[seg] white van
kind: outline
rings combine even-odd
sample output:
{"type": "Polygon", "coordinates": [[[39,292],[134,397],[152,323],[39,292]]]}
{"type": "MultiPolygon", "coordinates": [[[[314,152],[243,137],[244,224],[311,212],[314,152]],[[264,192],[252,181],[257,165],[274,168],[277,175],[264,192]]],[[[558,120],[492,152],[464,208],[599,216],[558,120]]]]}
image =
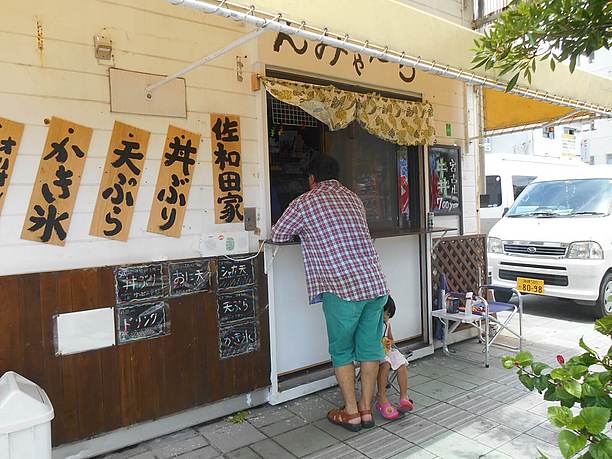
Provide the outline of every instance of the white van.
{"type": "Polygon", "coordinates": [[[596,317],[612,314],[612,166],[593,166],[586,168],[579,168],[563,177],[552,179],[538,178],[528,185],[502,219],[490,230],[488,240],[488,263],[493,285],[516,288],[523,292],[575,300],[580,303],[594,305],[596,317]]]}
{"type": "Polygon", "coordinates": [[[511,207],[514,201],[526,186],[538,177],[552,177],[572,171],[578,168],[586,168],[591,167],[577,159],[574,160],[527,155],[494,153],[485,155],[486,190],[480,201],[480,231],[485,234],[501,219],[504,209],[511,207]]]}

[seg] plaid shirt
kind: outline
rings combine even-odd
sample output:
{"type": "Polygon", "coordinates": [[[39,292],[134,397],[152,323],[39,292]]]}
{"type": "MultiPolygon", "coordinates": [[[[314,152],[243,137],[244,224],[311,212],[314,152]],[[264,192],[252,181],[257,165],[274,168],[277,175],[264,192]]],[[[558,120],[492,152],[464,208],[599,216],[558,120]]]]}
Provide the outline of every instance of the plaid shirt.
{"type": "Polygon", "coordinates": [[[316,188],[298,197],[292,202],[272,229],[272,238],[274,242],[287,242],[299,234],[303,252],[308,292],[311,304],[321,301],[321,293],[332,293],[346,301],[366,301],[385,295],[388,291],[377,253],[374,247],[368,228],[364,206],[359,197],[335,180],[320,182],[316,188]]]}

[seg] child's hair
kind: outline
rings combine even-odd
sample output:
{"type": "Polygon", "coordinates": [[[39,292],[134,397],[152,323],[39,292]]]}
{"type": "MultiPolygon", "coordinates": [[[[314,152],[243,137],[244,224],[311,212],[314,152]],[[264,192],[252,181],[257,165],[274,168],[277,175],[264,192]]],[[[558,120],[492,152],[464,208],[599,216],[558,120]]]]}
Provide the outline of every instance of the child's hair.
{"type": "Polygon", "coordinates": [[[396,306],[394,301],[390,295],[389,295],[386,303],[384,307],[384,312],[388,312],[389,318],[392,318],[395,314],[396,310],[396,306]]]}

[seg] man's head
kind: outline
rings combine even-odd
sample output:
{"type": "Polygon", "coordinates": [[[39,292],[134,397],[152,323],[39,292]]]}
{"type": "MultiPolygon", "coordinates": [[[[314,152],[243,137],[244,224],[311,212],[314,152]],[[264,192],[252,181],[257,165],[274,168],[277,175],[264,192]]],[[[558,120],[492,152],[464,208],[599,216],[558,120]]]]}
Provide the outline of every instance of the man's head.
{"type": "Polygon", "coordinates": [[[309,184],[311,189],[315,187],[319,183],[328,180],[338,180],[339,176],[339,163],[332,157],[324,153],[313,158],[309,163],[307,171],[309,179],[309,184]]]}

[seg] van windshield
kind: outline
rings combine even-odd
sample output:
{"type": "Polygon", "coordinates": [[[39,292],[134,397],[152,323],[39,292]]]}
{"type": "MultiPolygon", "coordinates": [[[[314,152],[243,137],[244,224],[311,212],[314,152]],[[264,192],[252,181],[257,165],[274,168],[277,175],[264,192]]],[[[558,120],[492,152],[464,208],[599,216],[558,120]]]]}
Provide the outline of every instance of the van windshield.
{"type": "Polygon", "coordinates": [[[573,180],[552,181],[532,183],[523,191],[507,214],[508,217],[571,217],[583,215],[589,215],[602,216],[610,214],[612,210],[612,179],[577,179],[573,180]]]}

